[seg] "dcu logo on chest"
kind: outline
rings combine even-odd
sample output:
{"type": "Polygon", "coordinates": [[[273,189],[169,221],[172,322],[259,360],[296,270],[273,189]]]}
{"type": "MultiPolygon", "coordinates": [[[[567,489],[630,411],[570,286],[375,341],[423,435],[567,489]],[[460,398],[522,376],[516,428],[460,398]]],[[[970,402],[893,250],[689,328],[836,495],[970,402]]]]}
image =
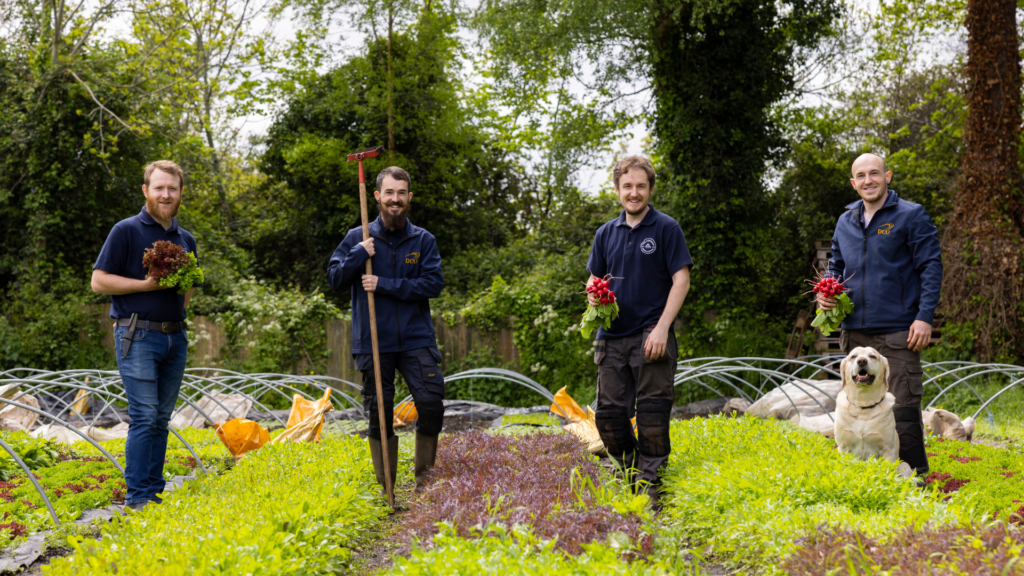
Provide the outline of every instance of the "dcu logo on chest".
{"type": "Polygon", "coordinates": [[[651,254],[655,252],[656,248],[656,242],[651,238],[645,238],[640,244],[640,249],[643,254],[651,254]]]}
{"type": "Polygon", "coordinates": [[[894,226],[894,223],[885,223],[880,226],[877,231],[878,234],[887,235],[890,233],[894,226]]]}
{"type": "Polygon", "coordinates": [[[418,264],[418,258],[420,257],[420,253],[416,252],[412,252],[405,256],[405,264],[418,264]]]}

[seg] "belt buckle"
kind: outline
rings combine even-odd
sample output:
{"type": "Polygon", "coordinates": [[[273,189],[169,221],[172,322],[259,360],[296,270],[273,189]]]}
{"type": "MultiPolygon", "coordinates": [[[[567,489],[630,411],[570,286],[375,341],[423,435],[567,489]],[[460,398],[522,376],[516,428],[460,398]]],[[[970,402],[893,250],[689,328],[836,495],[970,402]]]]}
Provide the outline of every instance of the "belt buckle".
{"type": "Polygon", "coordinates": [[[161,332],[166,334],[167,333],[173,333],[177,327],[178,323],[174,322],[162,322],[161,325],[161,332]]]}

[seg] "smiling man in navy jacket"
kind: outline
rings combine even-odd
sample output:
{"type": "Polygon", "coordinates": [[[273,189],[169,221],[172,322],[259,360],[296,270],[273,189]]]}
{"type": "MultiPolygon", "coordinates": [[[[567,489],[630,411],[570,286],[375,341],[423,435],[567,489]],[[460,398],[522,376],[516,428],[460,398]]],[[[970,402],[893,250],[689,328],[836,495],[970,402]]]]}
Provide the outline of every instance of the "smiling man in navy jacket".
{"type": "MultiPolygon", "coordinates": [[[[920,482],[927,475],[929,468],[923,440],[921,401],[923,390],[920,352],[928,343],[931,336],[934,311],[938,303],[943,272],[937,231],[925,209],[918,204],[902,199],[886,187],[892,176],[886,169],[883,159],[873,154],[863,154],[853,162],[851,183],[862,199],[847,206],[847,212],[840,217],[832,241],[832,257],[829,263],[829,273],[845,280],[855,310],[842,323],[841,348],[845,354],[857,346],[872,347],[888,359],[890,370],[888,385],[896,400],[894,414],[900,443],[899,458],[916,470],[920,482]]],[[[820,308],[829,309],[835,306],[835,299],[818,295],[820,308]]]]}
{"type": "Polygon", "coordinates": [[[438,436],[443,424],[445,383],[438,364],[441,359],[436,343],[428,299],[439,296],[443,285],[441,262],[435,239],[429,232],[412,224],[407,218],[413,195],[410,191],[410,176],[404,169],[392,166],[379,172],[375,194],[381,215],[369,225],[370,239],[362,241],[362,227],[352,228],[333,255],[328,266],[328,280],[335,291],[351,290],[353,329],[353,354],[357,369],[362,372],[364,405],[369,421],[369,444],[377,481],[383,487],[385,482],[378,416],[370,331],[367,292],[374,292],[390,467],[389,473],[394,484],[397,469],[398,439],[393,432],[394,382],[396,369],[408,383],[418,414],[414,462],[417,493],[424,489],[426,472],[434,464],[438,436]],[[366,258],[372,258],[373,275],[364,274],[366,258]]]}

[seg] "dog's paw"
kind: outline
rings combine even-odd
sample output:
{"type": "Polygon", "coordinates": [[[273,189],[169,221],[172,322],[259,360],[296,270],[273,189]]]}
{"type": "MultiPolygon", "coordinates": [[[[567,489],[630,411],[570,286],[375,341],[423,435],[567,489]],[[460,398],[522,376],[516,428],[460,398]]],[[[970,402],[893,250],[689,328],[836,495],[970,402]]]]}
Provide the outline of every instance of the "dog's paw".
{"type": "Polygon", "coordinates": [[[897,474],[904,478],[910,478],[914,473],[912,468],[905,462],[900,462],[900,463],[897,469],[897,474]]]}

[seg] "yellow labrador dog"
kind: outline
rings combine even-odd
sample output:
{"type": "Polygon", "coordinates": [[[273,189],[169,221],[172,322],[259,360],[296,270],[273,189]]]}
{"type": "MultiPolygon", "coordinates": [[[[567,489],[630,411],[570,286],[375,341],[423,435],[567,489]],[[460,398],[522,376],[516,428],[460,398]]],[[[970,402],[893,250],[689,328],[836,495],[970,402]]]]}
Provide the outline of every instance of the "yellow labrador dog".
{"type": "MultiPolygon", "coordinates": [[[[895,399],[888,391],[889,365],[887,359],[871,347],[858,347],[853,349],[841,363],[842,388],[836,399],[837,405],[835,416],[835,438],[840,452],[853,454],[864,461],[875,456],[897,463],[899,452],[899,440],[895,425],[893,410],[895,399]]],[[[901,465],[901,474],[906,474],[901,465]]]]}

